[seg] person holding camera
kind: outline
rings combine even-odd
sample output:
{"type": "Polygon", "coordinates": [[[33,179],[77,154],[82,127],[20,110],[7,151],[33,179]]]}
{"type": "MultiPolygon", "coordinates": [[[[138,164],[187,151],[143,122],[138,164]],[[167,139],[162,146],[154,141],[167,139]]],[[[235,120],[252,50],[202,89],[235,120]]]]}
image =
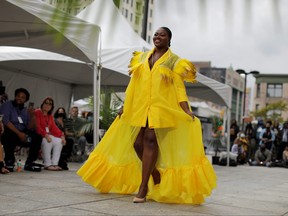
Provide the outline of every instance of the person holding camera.
{"type": "Polygon", "coordinates": [[[266,144],[264,143],[263,142],[260,146],[260,148],[256,151],[255,156],[255,160],[253,162],[249,162],[249,165],[258,166],[262,166],[271,167],[272,162],[271,159],[272,154],[271,151],[266,148],[266,144]]]}
{"type": "Polygon", "coordinates": [[[1,105],[0,112],[3,116],[4,132],[2,136],[2,143],[4,147],[5,157],[5,163],[7,168],[10,172],[14,172],[15,160],[14,151],[16,146],[25,147],[29,147],[29,153],[27,159],[25,163],[24,170],[33,171],[41,171],[41,165],[34,162],[38,159],[38,154],[40,149],[42,140],[41,136],[36,133],[36,121],[33,108],[26,108],[25,103],[29,100],[30,94],[26,89],[22,88],[15,89],[14,100],[9,100],[1,105]]]}
{"type": "Polygon", "coordinates": [[[260,146],[263,142],[264,143],[267,149],[271,151],[272,149],[273,143],[275,140],[275,134],[273,130],[271,130],[271,125],[273,124],[269,121],[267,121],[264,129],[262,129],[262,130],[259,137],[260,139],[260,144],[259,142],[260,146]]]}

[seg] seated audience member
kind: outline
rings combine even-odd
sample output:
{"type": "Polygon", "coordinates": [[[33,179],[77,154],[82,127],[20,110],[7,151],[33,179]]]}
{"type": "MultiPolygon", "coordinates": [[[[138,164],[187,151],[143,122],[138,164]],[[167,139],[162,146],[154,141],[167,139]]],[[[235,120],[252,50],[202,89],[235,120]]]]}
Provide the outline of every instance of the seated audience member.
{"type": "Polygon", "coordinates": [[[234,119],[231,120],[230,131],[230,142],[231,144],[234,143],[235,138],[236,139],[239,132],[239,127],[236,120],[234,119]]]}
{"type": "Polygon", "coordinates": [[[58,166],[60,156],[63,145],[66,143],[65,138],[63,133],[56,125],[52,114],[54,107],[54,100],[50,97],[46,97],[43,101],[39,109],[35,109],[35,113],[37,124],[37,133],[42,136],[42,155],[44,163],[44,169],[54,171],[62,170],[62,168],[58,166]]]}
{"type": "Polygon", "coordinates": [[[271,167],[272,161],[271,163],[271,158],[272,154],[270,150],[267,149],[265,144],[263,142],[260,146],[260,148],[256,151],[255,156],[255,160],[248,164],[255,166],[262,166],[271,167]]]}
{"type": "Polygon", "coordinates": [[[16,146],[25,147],[29,147],[29,154],[25,163],[24,170],[33,171],[41,171],[41,165],[34,162],[38,159],[38,155],[41,145],[41,137],[35,131],[36,126],[36,122],[33,108],[27,109],[24,105],[29,99],[30,95],[28,91],[24,88],[20,88],[15,90],[15,96],[14,100],[8,101],[1,105],[0,114],[4,114],[3,115],[4,132],[2,136],[2,143],[4,147],[5,157],[5,163],[7,168],[10,172],[14,171],[15,160],[14,151],[16,146]]]}
{"type": "Polygon", "coordinates": [[[245,134],[241,133],[240,135],[241,136],[236,138],[232,147],[231,150],[232,153],[237,155],[237,162],[238,164],[242,164],[246,163],[247,147],[247,140],[245,138],[245,134]]]}
{"type": "Polygon", "coordinates": [[[81,132],[82,125],[83,126],[86,121],[85,119],[82,119],[78,117],[78,113],[79,113],[78,107],[75,106],[71,108],[70,113],[70,118],[68,118],[65,122],[65,131],[66,139],[68,140],[72,140],[74,148],[75,150],[75,144],[77,145],[76,152],[78,155],[82,155],[85,153],[85,149],[87,144],[86,136],[85,138],[84,133],[81,132]]]}
{"type": "Polygon", "coordinates": [[[4,162],[3,156],[4,152],[3,151],[3,147],[1,141],[1,137],[4,132],[4,127],[2,122],[2,118],[0,121],[0,174],[4,174],[9,173],[9,170],[5,167],[4,162]]]}
{"type": "MultiPolygon", "coordinates": [[[[66,145],[63,146],[60,157],[58,165],[60,167],[64,170],[69,170],[67,162],[69,157],[70,157],[72,152],[73,144],[72,140],[66,139],[66,145]]],[[[67,118],[65,108],[61,107],[60,107],[55,111],[54,116],[54,120],[57,127],[64,133],[65,131],[65,126],[64,122],[67,118]]]]}
{"type": "Polygon", "coordinates": [[[284,167],[288,167],[288,145],[287,145],[284,150],[282,156],[283,165],[284,167]]]}

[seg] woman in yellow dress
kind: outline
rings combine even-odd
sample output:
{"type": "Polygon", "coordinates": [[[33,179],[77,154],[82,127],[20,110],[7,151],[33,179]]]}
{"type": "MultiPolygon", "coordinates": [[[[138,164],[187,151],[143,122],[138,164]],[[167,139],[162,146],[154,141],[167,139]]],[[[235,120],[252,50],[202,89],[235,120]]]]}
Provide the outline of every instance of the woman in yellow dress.
{"type": "Polygon", "coordinates": [[[199,119],[193,115],[188,102],[184,82],[196,82],[196,71],[194,65],[187,60],[181,59],[170,50],[171,32],[167,27],[161,27],[155,33],[153,39],[155,47],[151,51],[143,52],[134,52],[129,67],[129,72],[131,79],[126,91],[125,103],[123,108],[103,138],[77,173],[86,182],[90,184],[102,193],[110,192],[124,194],[130,194],[138,191],[133,200],[134,204],[145,202],[146,198],[165,203],[182,203],[199,204],[203,202],[205,197],[210,195],[212,191],[216,186],[216,176],[211,164],[204,154],[201,125],[199,119]]]}

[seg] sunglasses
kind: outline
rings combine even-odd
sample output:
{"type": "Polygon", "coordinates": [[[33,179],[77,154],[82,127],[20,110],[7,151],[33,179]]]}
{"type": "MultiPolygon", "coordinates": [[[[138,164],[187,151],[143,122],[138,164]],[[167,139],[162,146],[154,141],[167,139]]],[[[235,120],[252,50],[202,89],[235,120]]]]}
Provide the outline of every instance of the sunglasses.
{"type": "Polygon", "coordinates": [[[45,105],[53,105],[53,103],[48,101],[44,102],[45,105]]]}

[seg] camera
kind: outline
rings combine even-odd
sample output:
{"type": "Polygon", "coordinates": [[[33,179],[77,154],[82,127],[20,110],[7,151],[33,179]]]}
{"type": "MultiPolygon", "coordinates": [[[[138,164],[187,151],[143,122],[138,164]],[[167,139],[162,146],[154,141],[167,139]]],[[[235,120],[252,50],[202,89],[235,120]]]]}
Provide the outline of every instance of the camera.
{"type": "Polygon", "coordinates": [[[27,143],[31,143],[32,139],[30,136],[26,135],[26,141],[27,143]]]}

